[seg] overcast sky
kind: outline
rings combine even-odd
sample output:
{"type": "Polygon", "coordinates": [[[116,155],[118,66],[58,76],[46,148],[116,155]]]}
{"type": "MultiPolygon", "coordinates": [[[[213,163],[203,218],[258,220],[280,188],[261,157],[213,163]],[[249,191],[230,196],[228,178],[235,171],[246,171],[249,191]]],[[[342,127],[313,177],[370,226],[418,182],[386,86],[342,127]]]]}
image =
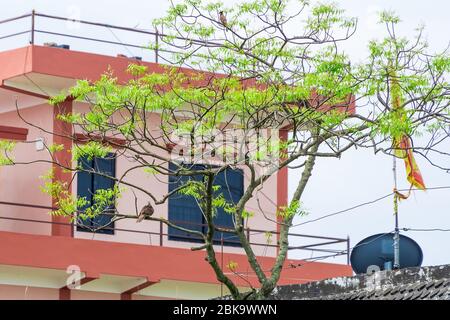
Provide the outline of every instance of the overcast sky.
{"type": "MultiPolygon", "coordinates": [[[[311,213],[308,217],[299,218],[294,222],[299,223],[378,198],[392,192],[392,158],[380,155],[374,156],[370,151],[360,150],[347,152],[341,159],[319,159],[303,200],[305,208],[311,213]]],[[[356,35],[346,43],[345,48],[354,59],[360,59],[364,57],[367,42],[380,35],[382,28],[376,24],[376,12],[382,9],[392,9],[398,12],[404,22],[399,30],[403,35],[412,36],[414,28],[421,24],[425,24],[431,50],[438,51],[444,49],[450,40],[449,31],[450,23],[448,17],[450,10],[450,2],[443,0],[395,0],[345,0],[337,2],[347,11],[348,15],[358,17],[359,25],[356,35]]],[[[150,28],[152,19],[162,16],[168,6],[166,0],[143,1],[139,0],[75,0],[71,1],[31,0],[17,0],[13,2],[4,0],[0,0],[1,5],[0,20],[30,12],[33,8],[40,12],[131,27],[150,28]]],[[[353,245],[369,235],[393,231],[392,198],[387,198],[377,203],[359,208],[337,216],[294,228],[293,232],[341,237],[350,236],[353,245]]],[[[416,192],[406,201],[401,203],[399,210],[401,227],[421,228],[439,228],[450,229],[450,189],[437,191],[416,192]]],[[[405,234],[415,239],[422,247],[424,254],[424,265],[450,264],[450,232],[409,232],[405,234]]],[[[37,21],[37,29],[44,29],[58,32],[64,29],[70,29],[75,32],[111,40],[144,45],[149,42],[146,38],[108,30],[91,32],[89,27],[67,24],[63,26],[51,23],[40,17],[37,21]]],[[[73,49],[96,51],[100,53],[113,54],[121,53],[143,56],[147,61],[153,58],[152,53],[136,48],[128,49],[118,46],[92,44],[71,39],[64,42],[70,43],[73,49]]],[[[417,160],[422,172],[427,187],[450,185],[450,175],[431,166],[419,157],[417,160]]],[[[24,37],[0,41],[0,50],[25,45],[28,39],[24,37]]],[[[0,26],[0,37],[12,30],[18,31],[29,29],[28,21],[22,21],[10,26],[0,26]]],[[[399,162],[399,186],[407,188],[403,165],[399,162]]],[[[289,177],[290,194],[292,193],[298,178],[298,172],[290,172],[289,177]]],[[[37,35],[37,43],[59,39],[45,35],[37,35]]],[[[302,252],[291,252],[290,257],[309,257],[312,255],[302,252]]],[[[327,261],[345,262],[342,258],[327,261]]]]}

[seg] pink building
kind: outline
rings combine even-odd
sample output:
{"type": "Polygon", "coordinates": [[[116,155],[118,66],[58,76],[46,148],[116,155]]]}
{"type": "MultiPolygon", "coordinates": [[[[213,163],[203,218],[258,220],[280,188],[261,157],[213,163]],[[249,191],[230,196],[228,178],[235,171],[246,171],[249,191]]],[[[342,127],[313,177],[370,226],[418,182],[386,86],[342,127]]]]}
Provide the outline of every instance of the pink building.
{"type": "MultiPolygon", "coordinates": [[[[82,144],[82,132],[73,132],[71,127],[57,119],[57,109],[47,104],[48,97],[74,85],[77,79],[96,80],[110,67],[121,82],[128,80],[130,75],[125,72],[128,65],[134,61],[124,57],[115,57],[61,48],[36,45],[33,38],[32,45],[0,52],[0,139],[17,141],[14,154],[16,162],[28,162],[28,165],[6,166],[0,167],[0,299],[205,299],[227,294],[226,288],[220,285],[208,263],[204,259],[205,251],[191,251],[192,242],[175,237],[164,224],[153,221],[144,221],[138,225],[134,219],[118,220],[108,233],[87,232],[72,224],[67,218],[53,216],[48,213],[54,205],[53,199],[39,190],[43,182],[39,177],[51,169],[52,164],[43,162],[48,156],[39,147],[40,142],[64,144],[69,151],[72,147],[72,140],[61,138],[58,134],[77,137],[82,144]],[[67,288],[67,281],[77,270],[81,278],[80,286],[74,289],[67,288]]],[[[351,268],[347,265],[287,259],[279,285],[302,283],[352,274],[351,268]],[[296,268],[291,265],[303,265],[296,268]]],[[[263,267],[270,269],[276,255],[276,246],[267,242],[265,230],[277,235],[277,224],[259,215],[248,221],[248,235],[263,267]]],[[[287,204],[287,170],[282,170],[265,184],[262,190],[267,197],[260,200],[268,215],[276,221],[276,208],[287,204]]],[[[229,275],[242,287],[248,287],[248,282],[257,287],[257,278],[250,270],[243,249],[225,244],[215,248],[223,267],[230,261],[238,262],[238,272],[244,275],[245,281],[235,275],[229,275]]],[[[321,246],[340,243],[348,246],[347,239],[304,236],[306,250],[313,248],[320,252],[321,246]],[[314,239],[323,242],[313,244],[307,239],[314,239]]],[[[129,178],[143,187],[161,190],[161,194],[167,193],[167,184],[162,184],[155,178],[136,173],[129,178]]],[[[118,202],[119,209],[133,211],[135,204],[129,189],[118,202]]],[[[119,175],[130,167],[129,159],[118,157],[113,163],[115,174],[119,175]]],[[[156,207],[154,216],[170,218],[170,201],[156,207]]],[[[87,108],[82,102],[65,101],[65,111],[81,111],[87,108]]],[[[73,177],[56,167],[55,179],[69,182],[73,177]]],[[[58,160],[69,165],[73,161],[69,152],[58,152],[58,160]]],[[[141,62],[151,72],[162,72],[162,67],[157,63],[141,62]]],[[[82,187],[75,178],[71,184],[73,194],[79,194],[82,187]]],[[[140,208],[147,203],[147,198],[143,196],[137,198],[140,208]]],[[[157,126],[159,115],[153,113],[152,118],[157,126]]],[[[251,200],[247,206],[255,208],[259,206],[251,200]]],[[[288,131],[281,131],[279,136],[286,137],[288,131]]],[[[244,175],[243,184],[249,183],[244,175]]]]}

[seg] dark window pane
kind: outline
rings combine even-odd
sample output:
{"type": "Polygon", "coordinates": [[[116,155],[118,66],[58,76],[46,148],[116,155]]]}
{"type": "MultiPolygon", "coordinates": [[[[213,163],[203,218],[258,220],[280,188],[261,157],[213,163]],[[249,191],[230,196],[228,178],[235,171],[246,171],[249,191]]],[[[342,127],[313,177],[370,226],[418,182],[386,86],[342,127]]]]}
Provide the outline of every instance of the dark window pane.
{"type": "MultiPolygon", "coordinates": [[[[221,172],[215,178],[214,185],[220,185],[218,192],[222,194],[227,202],[233,205],[236,205],[242,197],[244,188],[243,171],[238,169],[236,170],[228,169],[221,172]]],[[[217,213],[214,219],[216,226],[234,229],[234,225],[233,214],[228,213],[222,208],[218,208],[217,213]]],[[[223,235],[224,244],[229,245],[240,246],[238,237],[233,234],[224,232],[216,232],[214,236],[214,241],[216,244],[220,244],[223,235]]]]}
{"type": "MultiPolygon", "coordinates": [[[[79,197],[86,197],[90,204],[88,206],[93,206],[93,195],[98,190],[114,188],[114,180],[111,179],[98,174],[83,172],[78,172],[78,185],[77,192],[79,197]]],[[[80,164],[83,169],[89,170],[93,170],[96,172],[113,177],[115,176],[115,160],[114,155],[110,154],[105,158],[94,158],[92,161],[85,158],[80,159],[80,164]]],[[[96,231],[97,233],[112,234],[114,233],[114,223],[111,223],[112,215],[101,214],[92,219],[78,219],[78,225],[83,225],[88,228],[84,228],[81,226],[76,227],[78,231],[91,231],[89,228],[101,228],[99,227],[108,226],[104,229],[100,229],[96,231]]],[[[107,211],[114,212],[114,206],[110,206],[103,211],[107,211]]],[[[86,208],[80,208],[81,211],[86,208]]]]}
{"type": "MultiPolygon", "coordinates": [[[[169,220],[179,226],[188,229],[203,232],[204,230],[203,223],[204,219],[200,208],[195,198],[191,196],[183,195],[177,192],[169,197],[169,202],[168,206],[169,210],[168,215],[169,220]]],[[[168,227],[169,240],[196,242],[201,242],[203,240],[190,233],[179,230],[172,227],[168,227]]],[[[186,184],[191,180],[197,181],[201,181],[202,175],[192,177],[188,176],[169,176],[169,192],[171,192],[177,188],[186,184]]],[[[173,173],[179,170],[178,165],[169,162],[169,168],[173,173]]],[[[187,167],[193,170],[200,170],[204,167],[197,165],[187,167]]]]}
{"type": "MultiPolygon", "coordinates": [[[[180,226],[205,233],[207,229],[206,222],[195,197],[183,195],[177,193],[169,197],[169,214],[168,212],[169,221],[173,222],[180,226]]],[[[216,176],[214,184],[221,187],[217,192],[216,196],[222,193],[226,201],[232,204],[237,204],[243,194],[243,170],[228,170],[221,172],[216,176]]],[[[233,215],[225,212],[224,208],[219,208],[214,218],[214,222],[217,226],[234,229],[233,215]]],[[[202,240],[193,235],[169,226],[169,240],[196,242],[202,242],[202,240]]],[[[185,184],[190,180],[202,181],[203,177],[201,174],[197,176],[169,176],[169,192],[185,184]]],[[[236,236],[230,233],[215,232],[214,239],[214,244],[220,244],[223,235],[224,245],[235,246],[241,246],[236,236]]],[[[183,164],[183,166],[196,170],[201,170],[205,168],[203,165],[193,165],[183,164]]],[[[179,170],[178,165],[170,162],[169,168],[173,173],[179,170]]]]}

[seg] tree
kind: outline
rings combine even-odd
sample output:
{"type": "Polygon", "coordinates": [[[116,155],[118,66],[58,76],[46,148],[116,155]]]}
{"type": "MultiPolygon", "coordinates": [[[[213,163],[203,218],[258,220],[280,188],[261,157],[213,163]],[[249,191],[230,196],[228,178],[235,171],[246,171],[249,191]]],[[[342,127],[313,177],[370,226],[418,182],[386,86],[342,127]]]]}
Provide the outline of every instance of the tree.
{"type": "MultiPolygon", "coordinates": [[[[383,12],[380,21],[386,24],[388,36],[380,42],[371,42],[369,58],[362,64],[352,64],[339,47],[340,42],[349,40],[356,30],[357,19],[345,17],[345,13],[335,5],[310,5],[308,1],[260,0],[243,1],[231,8],[219,3],[205,3],[199,0],[185,0],[171,6],[166,16],[153,22],[159,33],[159,52],[167,64],[160,73],[151,73],[144,66],[130,65],[128,69],[134,78],[123,85],[109,72],[96,82],[81,81],[67,93],[52,98],[51,103],[57,108],[68,97],[89,103],[87,112],[61,114],[60,119],[71,124],[77,132],[83,132],[87,143],[81,145],[75,137],[65,137],[74,141],[73,158],[77,161],[86,157],[105,157],[112,151],[111,146],[119,148],[114,156],[127,157],[133,165],[120,177],[111,177],[116,183],[114,188],[97,192],[94,196],[96,205],[89,206],[85,198],[74,198],[64,184],[47,181],[43,190],[58,199],[59,209],[53,213],[68,216],[75,220],[94,217],[100,214],[111,214],[114,220],[138,217],[138,207],[135,213],[110,210],[124,187],[145,194],[153,205],[164,203],[171,195],[180,194],[196,199],[207,225],[207,233],[157,217],[146,217],[151,220],[161,221],[172,228],[191,234],[201,240],[201,244],[191,250],[205,250],[207,260],[220,282],[226,285],[234,299],[263,299],[268,297],[278,283],[288,251],[288,234],[295,216],[303,215],[302,197],[318,157],[339,157],[353,147],[373,148],[375,152],[391,153],[400,147],[392,142],[400,136],[429,135],[428,142],[423,146],[412,144],[410,149],[424,156],[436,165],[427,155],[431,152],[449,155],[437,147],[449,137],[449,89],[447,78],[450,67],[450,58],[446,53],[435,55],[428,53],[420,33],[414,43],[396,36],[395,25],[400,21],[394,14],[383,12]],[[279,228],[278,253],[271,271],[263,270],[245,234],[245,220],[262,213],[246,211],[246,204],[275,173],[286,167],[301,170],[301,178],[288,205],[277,210],[279,228]],[[219,232],[230,234],[238,239],[260,284],[260,288],[244,294],[220,266],[214,248],[215,235],[219,232]],[[243,167],[250,175],[250,181],[239,201],[228,200],[215,182],[222,172],[243,167]],[[178,184],[160,199],[154,193],[126,179],[132,171],[142,171],[178,184]],[[234,226],[225,228],[214,222],[219,209],[233,216],[234,226]],[[292,134],[286,139],[268,139],[280,130],[289,130],[292,134]],[[156,114],[160,128],[152,126],[156,114]],[[119,137],[126,142],[118,144],[112,137],[119,137]]],[[[76,175],[83,171],[101,176],[106,174],[79,166],[63,168],[76,175]]],[[[10,156],[12,145],[3,146],[5,156],[4,163],[19,165],[10,156]]],[[[47,146],[50,154],[62,151],[63,145],[47,146]]]]}

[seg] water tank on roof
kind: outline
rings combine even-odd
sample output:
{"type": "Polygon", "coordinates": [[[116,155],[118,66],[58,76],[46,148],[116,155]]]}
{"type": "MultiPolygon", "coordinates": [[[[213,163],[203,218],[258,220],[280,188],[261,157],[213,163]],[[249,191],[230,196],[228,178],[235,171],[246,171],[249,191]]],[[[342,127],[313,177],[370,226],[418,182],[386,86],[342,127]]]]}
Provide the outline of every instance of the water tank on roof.
{"type": "MultiPolygon", "coordinates": [[[[377,270],[383,270],[390,269],[394,262],[394,240],[393,242],[394,233],[390,233],[386,234],[375,234],[364,239],[354,246],[350,259],[352,268],[356,274],[366,273],[370,273],[377,270]]],[[[414,240],[404,235],[400,235],[400,268],[415,267],[421,266],[423,259],[423,254],[421,248],[414,240]]]]}

